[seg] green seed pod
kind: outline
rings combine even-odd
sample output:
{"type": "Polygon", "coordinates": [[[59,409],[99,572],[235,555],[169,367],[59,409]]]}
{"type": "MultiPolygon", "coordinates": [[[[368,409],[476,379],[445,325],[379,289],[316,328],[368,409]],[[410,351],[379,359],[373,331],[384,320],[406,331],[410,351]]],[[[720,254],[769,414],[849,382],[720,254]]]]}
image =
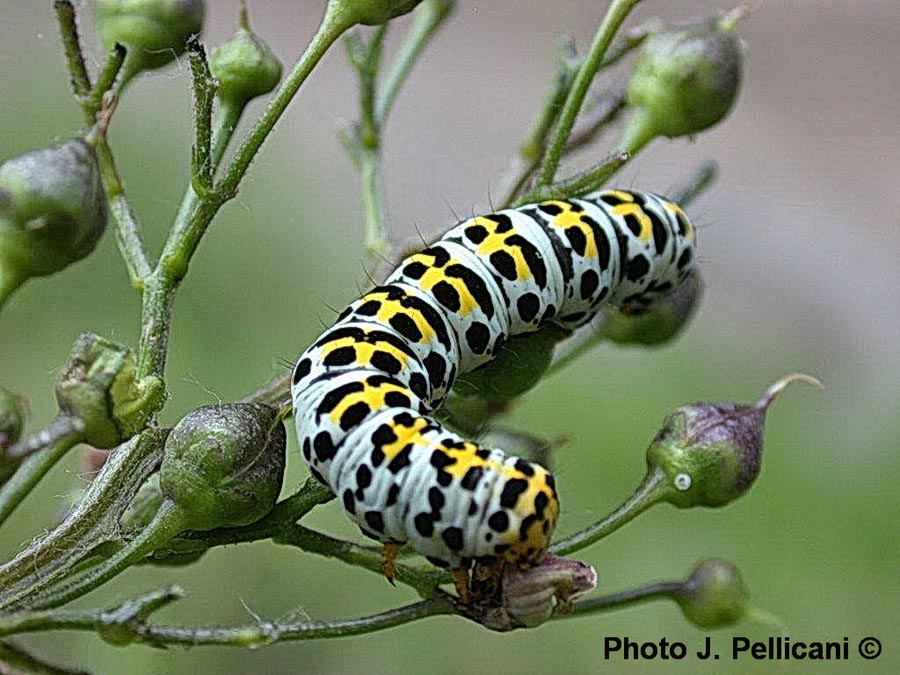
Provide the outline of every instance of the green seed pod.
{"type": "Polygon", "coordinates": [[[615,343],[624,344],[657,345],[670,341],[685,327],[694,314],[702,295],[703,285],[696,268],[685,282],[666,297],[658,301],[648,310],[639,314],[626,314],[615,308],[603,313],[599,331],[601,336],[615,343]]]}
{"type": "Polygon", "coordinates": [[[673,593],[673,597],[679,605],[686,618],[697,627],[707,629],[726,627],[735,624],[751,615],[751,611],[748,604],[749,595],[738,568],[728,561],[717,559],[706,559],[697,564],[689,577],[678,591],[673,593]]]}
{"type": "Polygon", "coordinates": [[[135,355],[128,348],[91,333],[83,333],[76,341],[56,385],[56,396],[61,416],[77,421],[82,428],[84,441],[98,448],[106,449],[114,447],[143,429],[151,415],[160,409],[165,399],[165,390],[162,381],[154,375],[139,380],[135,375],[135,355]]]}
{"type": "Polygon", "coordinates": [[[0,164],[0,281],[17,280],[17,285],[30,277],[52,274],[85,257],[93,250],[105,230],[108,215],[106,197],[102,184],[95,149],[83,139],[77,138],[56,147],[30,152],[0,164]]]}
{"type": "Polygon", "coordinates": [[[128,51],[124,68],[126,78],[130,78],[141,71],[163,67],[185,51],[188,38],[202,31],[206,3],[201,0],[96,0],[94,12],[95,25],[104,48],[111,50],[117,42],[125,45],[128,51]]]}
{"type": "Polygon", "coordinates": [[[232,39],[214,49],[209,60],[209,67],[213,76],[218,80],[219,86],[217,93],[221,100],[241,109],[250,99],[271,92],[277,85],[282,75],[282,64],[266,43],[250,30],[245,10],[241,17],[239,29],[232,39]]]}
{"type": "Polygon", "coordinates": [[[719,507],[731,502],[746,492],[758,476],[761,468],[765,414],[772,401],[791,382],[799,380],[821,388],[821,382],[807,375],[795,374],[783,378],[769,388],[764,396],[754,405],[730,403],[701,403],[684,406],[667,416],[660,431],[652,442],[647,452],[647,461],[649,469],[663,470],[669,487],[665,495],[665,500],[681,508],[700,506],[719,507]]]}
{"type": "Polygon", "coordinates": [[[479,369],[459,376],[454,387],[454,392],[464,396],[476,396],[486,401],[495,402],[509,401],[534,387],[550,367],[555,346],[564,335],[560,327],[548,326],[536,332],[512,337],[504,344],[495,358],[479,369]]]}
{"type": "Polygon", "coordinates": [[[675,137],[696,134],[716,124],[726,117],[734,105],[741,83],[743,54],[742,45],[730,22],[714,20],[704,25],[670,29],[651,35],[644,43],[627,89],[627,101],[633,111],[626,126],[622,149],[634,152],[655,136],[675,137]]]}
{"type": "Polygon", "coordinates": [[[330,0],[329,11],[333,11],[347,16],[355,23],[366,25],[375,25],[382,24],[394,18],[409,13],[423,0],[330,0]]]}
{"type": "Polygon", "coordinates": [[[164,497],[175,505],[184,518],[183,529],[206,530],[218,527],[246,525],[266,515],[274,505],[281,488],[285,464],[286,435],[284,425],[273,408],[257,403],[233,403],[202,407],[189,413],[175,426],[167,439],[160,474],[160,484],[164,497]]]}

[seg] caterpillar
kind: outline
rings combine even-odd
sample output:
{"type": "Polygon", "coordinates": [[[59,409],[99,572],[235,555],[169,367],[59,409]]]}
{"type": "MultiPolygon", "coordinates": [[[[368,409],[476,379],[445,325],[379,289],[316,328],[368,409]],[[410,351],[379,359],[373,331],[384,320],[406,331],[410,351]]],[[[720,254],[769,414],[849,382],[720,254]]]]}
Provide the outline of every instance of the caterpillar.
{"type": "Polygon", "coordinates": [[[292,397],[299,442],[312,475],[332,490],[364,534],[385,544],[385,573],[392,579],[394,557],[406,542],[434,564],[452,569],[461,597],[472,561],[508,564],[524,569],[539,564],[547,550],[560,510],[554,478],[543,466],[480,445],[451,432],[432,416],[446,398],[457,376],[488,364],[509,337],[534,332],[551,322],[569,331],[591,320],[600,309],[608,306],[639,314],[680,285],[691,272],[695,231],[681,207],[657,195],[624,190],[601,190],[582,198],[538,203],[463,220],[429,247],[404,259],[383,283],[353,302],[300,357],[292,373],[292,397]]]}

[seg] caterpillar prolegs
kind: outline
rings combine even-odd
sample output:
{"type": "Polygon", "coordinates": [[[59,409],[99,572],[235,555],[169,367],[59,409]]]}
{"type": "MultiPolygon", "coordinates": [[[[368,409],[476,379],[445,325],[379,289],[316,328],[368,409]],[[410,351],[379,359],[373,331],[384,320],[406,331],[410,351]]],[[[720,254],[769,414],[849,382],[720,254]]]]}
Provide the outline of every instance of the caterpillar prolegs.
{"type": "Polygon", "coordinates": [[[614,307],[641,313],[680,285],[691,272],[695,232],[679,206],[654,194],[606,189],[578,199],[533,204],[461,221],[430,247],[403,260],[386,281],[351,304],[300,358],[293,372],[292,394],[296,424],[303,455],[313,475],[333,490],[364,534],[385,543],[388,551],[407,543],[434,563],[460,571],[474,561],[502,561],[525,569],[542,561],[560,512],[554,477],[540,465],[481,446],[452,432],[431,416],[444,400],[458,375],[489,363],[509,337],[533,332],[550,323],[571,330],[591,320],[602,307],[614,307]]]}

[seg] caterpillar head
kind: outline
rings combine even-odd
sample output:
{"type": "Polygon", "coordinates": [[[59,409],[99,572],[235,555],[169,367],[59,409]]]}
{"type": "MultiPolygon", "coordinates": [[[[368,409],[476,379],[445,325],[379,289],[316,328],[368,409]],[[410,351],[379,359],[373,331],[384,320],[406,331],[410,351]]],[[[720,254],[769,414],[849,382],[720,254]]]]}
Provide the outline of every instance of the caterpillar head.
{"type": "Polygon", "coordinates": [[[499,496],[499,510],[489,514],[487,523],[496,533],[494,549],[497,555],[509,563],[523,569],[532,567],[540,563],[547,550],[558,519],[559,503],[552,474],[539,465],[519,459],[515,464],[516,470],[499,481],[496,489],[499,496]]]}

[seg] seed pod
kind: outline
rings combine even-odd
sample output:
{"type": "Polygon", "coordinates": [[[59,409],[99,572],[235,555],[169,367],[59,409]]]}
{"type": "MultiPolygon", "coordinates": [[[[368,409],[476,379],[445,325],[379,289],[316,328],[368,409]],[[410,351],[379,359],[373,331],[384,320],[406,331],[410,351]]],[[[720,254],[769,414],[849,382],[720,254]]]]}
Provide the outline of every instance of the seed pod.
{"type": "Polygon", "coordinates": [[[634,152],[656,136],[676,137],[696,134],[718,123],[730,112],[738,95],[742,74],[743,49],[732,22],[716,19],[702,25],[670,29],[651,35],[644,43],[628,86],[627,100],[632,112],[627,124],[621,148],[634,152]]]}
{"type": "Polygon", "coordinates": [[[125,45],[128,51],[124,67],[126,80],[144,70],[159,68],[169,63],[185,51],[188,38],[202,31],[206,4],[201,0],[96,0],[94,12],[95,26],[105,48],[111,50],[117,42],[125,45]]]}
{"type": "Polygon", "coordinates": [[[217,94],[223,102],[241,109],[251,99],[269,92],[277,86],[282,74],[282,64],[267,44],[250,29],[245,9],[242,13],[239,29],[231,40],[215,48],[209,58],[209,67],[212,74],[219,82],[217,94]]]}
{"type": "MultiPolygon", "coordinates": [[[[187,414],[166,437],[159,474],[159,487],[163,497],[150,522],[137,531],[127,545],[70,584],[39,597],[31,605],[36,608],[54,607],[65,603],[97,587],[129,567],[143,561],[157,549],[163,547],[182,532],[189,530],[208,530],[220,527],[247,525],[266,515],[274,505],[281,488],[285,464],[286,431],[276,409],[255,403],[233,403],[201,407],[187,414]]],[[[148,516],[146,504],[130,512],[131,523],[137,525],[148,516]]],[[[196,552],[177,556],[168,562],[190,562],[203,554],[196,552]]],[[[152,484],[145,495],[151,511],[155,499],[152,484]]]]}
{"type": "Polygon", "coordinates": [[[678,590],[672,594],[687,619],[700,628],[707,629],[725,627],[737,623],[751,614],[748,602],[749,595],[738,568],[728,561],[719,559],[706,559],[697,564],[689,577],[678,590]]]}
{"type": "Polygon", "coordinates": [[[159,474],[154,472],[140,487],[129,505],[121,515],[119,521],[123,530],[127,532],[137,532],[147,526],[155,517],[163,501],[163,495],[159,483],[159,474]]]}
{"type": "Polygon", "coordinates": [[[658,345],[672,340],[687,324],[694,314],[702,295],[703,287],[701,277],[695,268],[685,282],[667,296],[657,301],[645,312],[638,314],[626,314],[616,308],[603,313],[598,333],[603,337],[618,344],[658,345]]]}
{"type": "Polygon", "coordinates": [[[736,499],[747,491],[759,474],[761,466],[765,415],[769,405],[788,384],[798,380],[817,387],[823,386],[818,380],[807,375],[793,374],[783,378],[769,388],[766,393],[755,405],[731,403],[701,403],[684,406],[666,417],[662,428],[647,450],[647,462],[651,470],[662,469],[671,488],[666,492],[665,500],[679,507],[686,508],[700,505],[712,507],[722,506],[736,499]]]}
{"type": "Polygon", "coordinates": [[[409,13],[423,0],[331,0],[329,4],[329,11],[339,12],[349,17],[356,23],[367,25],[375,25],[382,24],[394,18],[409,13]]]}
{"type": "Polygon", "coordinates": [[[77,422],[82,428],[84,441],[98,448],[105,449],[114,447],[132,436],[143,428],[151,415],[158,411],[165,399],[164,385],[158,377],[150,376],[139,380],[135,375],[135,356],[129,348],[91,333],[83,333],[77,340],[62,371],[56,387],[56,396],[61,416],[77,422]]]}
{"type": "Polygon", "coordinates": [[[14,279],[19,284],[29,277],[52,274],[85,257],[93,250],[105,230],[108,212],[95,149],[83,139],[77,138],[56,147],[34,151],[9,160],[0,166],[0,280],[14,279]]]}
{"type": "Polygon", "coordinates": [[[235,403],[201,407],[185,416],[174,428],[167,439],[160,474],[160,485],[165,499],[174,503],[185,519],[184,529],[205,530],[225,526],[237,526],[252,523],[267,514],[275,503],[281,488],[285,463],[286,435],[284,425],[273,408],[257,403],[235,403]]]}

